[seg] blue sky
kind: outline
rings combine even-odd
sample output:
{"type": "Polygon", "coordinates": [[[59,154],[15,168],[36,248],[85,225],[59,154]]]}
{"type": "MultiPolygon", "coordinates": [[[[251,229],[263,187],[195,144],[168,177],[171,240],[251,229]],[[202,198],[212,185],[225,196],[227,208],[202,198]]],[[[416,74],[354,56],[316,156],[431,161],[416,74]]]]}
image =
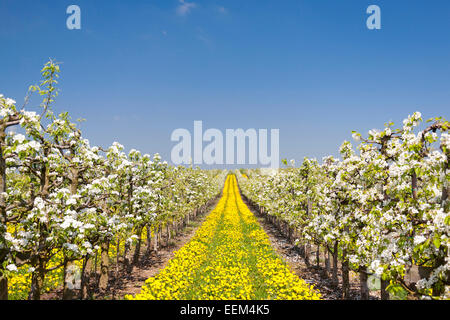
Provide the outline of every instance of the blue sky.
{"type": "MultiPolygon", "coordinates": [[[[306,156],[321,158],[325,155],[336,154],[342,141],[351,139],[351,130],[366,132],[391,120],[397,123],[413,111],[421,111],[424,117],[443,116],[450,119],[450,4],[449,0],[417,1],[344,0],[247,1],[237,0],[168,0],[48,1],[0,0],[0,93],[21,103],[29,85],[38,82],[40,68],[50,57],[62,62],[61,92],[54,107],[55,111],[68,111],[74,119],[82,117],[87,120],[82,126],[83,134],[95,145],[107,146],[117,140],[129,149],[136,148],[148,153],[160,152],[167,161],[174,143],[170,141],[171,132],[177,128],[193,129],[193,120],[203,120],[204,128],[280,128],[280,157],[299,160],[306,156]],[[66,8],[73,3],[81,7],[82,30],[67,30],[66,25],[66,8]],[[366,8],[373,3],[381,7],[382,30],[368,30],[366,26],[366,8]]],[[[39,105],[36,98],[29,106],[39,105]]]]}

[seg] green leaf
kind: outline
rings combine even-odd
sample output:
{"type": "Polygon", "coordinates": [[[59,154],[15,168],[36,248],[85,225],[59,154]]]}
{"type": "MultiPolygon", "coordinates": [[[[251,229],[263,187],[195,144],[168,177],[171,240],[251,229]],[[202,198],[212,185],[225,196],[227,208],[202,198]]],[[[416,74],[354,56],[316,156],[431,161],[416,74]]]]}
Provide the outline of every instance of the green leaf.
{"type": "Polygon", "coordinates": [[[441,244],[441,241],[439,235],[436,234],[433,240],[433,243],[436,248],[439,248],[441,244]]]}
{"type": "Polygon", "coordinates": [[[408,293],[400,284],[391,283],[387,288],[386,290],[389,292],[390,299],[393,300],[406,300],[408,293]]]}

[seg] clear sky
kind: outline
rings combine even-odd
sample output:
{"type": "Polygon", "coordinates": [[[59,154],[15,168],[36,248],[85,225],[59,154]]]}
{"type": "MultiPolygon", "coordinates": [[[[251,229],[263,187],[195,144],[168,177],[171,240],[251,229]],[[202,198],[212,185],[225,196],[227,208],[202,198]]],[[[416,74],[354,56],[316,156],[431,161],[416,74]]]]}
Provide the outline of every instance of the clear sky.
{"type": "MultiPolygon", "coordinates": [[[[29,85],[40,80],[39,70],[50,57],[62,63],[60,94],[54,107],[55,111],[68,111],[74,119],[82,117],[87,120],[82,126],[83,134],[95,145],[107,146],[116,141],[147,153],[159,152],[168,161],[174,143],[169,140],[175,128],[186,128],[192,131],[194,120],[202,120],[205,128],[257,128],[280,128],[280,157],[299,160],[306,156],[321,158],[325,155],[336,154],[343,139],[351,140],[351,129],[364,133],[373,128],[382,128],[384,123],[391,120],[397,123],[413,111],[421,111],[425,118],[436,116],[450,117],[450,0],[369,0],[259,0],[153,0],[93,0],[50,1],[0,0],[0,93],[21,103],[29,85]],[[66,26],[66,7],[76,3],[81,9],[81,30],[68,30],[66,26]],[[380,6],[382,30],[367,30],[367,7],[372,4],[380,6]]],[[[35,98],[30,106],[40,104],[35,98]]]]}

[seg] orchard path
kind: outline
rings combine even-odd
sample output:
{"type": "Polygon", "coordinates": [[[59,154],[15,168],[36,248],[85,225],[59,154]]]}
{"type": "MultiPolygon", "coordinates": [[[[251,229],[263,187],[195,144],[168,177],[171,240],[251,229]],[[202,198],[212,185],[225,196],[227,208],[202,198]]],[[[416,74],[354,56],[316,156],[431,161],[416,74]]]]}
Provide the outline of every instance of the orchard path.
{"type": "Polygon", "coordinates": [[[271,245],[268,235],[264,232],[255,216],[241,198],[235,175],[229,175],[225,183],[222,197],[189,242],[176,252],[167,265],[154,276],[148,278],[139,294],[133,295],[127,295],[126,299],[202,299],[257,299],[320,299],[320,293],[297,276],[275,251],[271,245]]]}

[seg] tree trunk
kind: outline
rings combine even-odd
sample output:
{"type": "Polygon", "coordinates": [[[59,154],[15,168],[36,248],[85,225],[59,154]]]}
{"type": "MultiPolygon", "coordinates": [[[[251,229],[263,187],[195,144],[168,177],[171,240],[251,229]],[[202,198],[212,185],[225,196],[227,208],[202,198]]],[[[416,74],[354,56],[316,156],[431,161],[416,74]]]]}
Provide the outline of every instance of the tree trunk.
{"type": "Polygon", "coordinates": [[[332,256],[333,260],[332,281],[333,285],[337,287],[339,285],[338,274],[338,242],[336,241],[334,245],[334,248],[332,256]]]}
{"type": "Polygon", "coordinates": [[[85,259],[83,266],[81,281],[81,286],[80,299],[85,300],[90,298],[91,297],[90,286],[90,282],[92,270],[92,258],[89,254],[85,259]]]}
{"type": "Polygon", "coordinates": [[[1,273],[1,270],[0,273],[0,300],[8,300],[8,280],[6,276],[1,273]]]}
{"type": "MultiPolygon", "coordinates": [[[[447,175],[444,175],[442,183],[442,191],[441,202],[441,206],[444,210],[444,212],[448,212],[450,209],[450,201],[448,200],[450,196],[450,187],[448,184],[447,179],[445,176],[447,175]]],[[[447,162],[444,166],[444,172],[448,172],[449,169],[450,171],[449,165],[448,154],[447,157],[447,162]]]]}
{"type": "Polygon", "coordinates": [[[99,289],[104,292],[107,288],[109,279],[109,254],[108,256],[109,248],[109,241],[106,241],[101,244],[101,255],[100,270],[99,289]]]}
{"type": "Polygon", "coordinates": [[[169,245],[170,235],[170,225],[168,222],[166,225],[166,247],[170,246],[169,245]]]}
{"type": "Polygon", "coordinates": [[[308,243],[304,245],[304,257],[306,265],[309,266],[310,264],[309,258],[310,254],[310,244],[308,243]]]}
{"type": "Polygon", "coordinates": [[[127,273],[131,273],[132,269],[132,265],[128,256],[129,254],[130,249],[130,245],[128,241],[125,241],[123,258],[124,264],[124,269],[127,273]]]}
{"type": "Polygon", "coordinates": [[[349,276],[349,265],[347,255],[347,251],[345,248],[343,251],[342,270],[342,283],[343,281],[342,287],[343,295],[343,299],[346,300],[350,299],[350,295],[349,276]]]}
{"type": "Polygon", "coordinates": [[[163,247],[163,226],[160,226],[158,234],[160,246],[163,247]]]}
{"type": "MultiPolygon", "coordinates": [[[[75,276],[77,267],[75,263],[65,259],[64,265],[63,286],[63,300],[73,300],[76,295],[76,280],[75,276]]],[[[78,186],[79,170],[75,167],[70,167],[70,180],[71,178],[70,191],[71,195],[76,195],[77,193],[78,186]]],[[[71,154],[73,155],[74,150],[71,150],[71,154]]]]}
{"type": "Polygon", "coordinates": [[[411,183],[412,193],[413,199],[417,199],[417,176],[415,170],[416,169],[412,169],[412,176],[411,183]]]}
{"type": "Polygon", "coordinates": [[[360,280],[360,288],[361,300],[369,300],[369,295],[368,280],[367,269],[365,268],[360,268],[359,276],[360,280]]]}
{"type": "Polygon", "coordinates": [[[142,236],[142,228],[139,228],[137,233],[138,239],[136,244],[134,253],[133,258],[133,265],[137,265],[139,262],[140,252],[141,248],[142,236]]]}
{"type": "Polygon", "coordinates": [[[97,271],[98,255],[98,250],[95,251],[94,266],[94,274],[96,278],[97,275],[97,271]]]}
{"type": "Polygon", "coordinates": [[[329,276],[330,268],[330,255],[328,250],[325,251],[327,252],[324,252],[325,267],[327,275],[328,276],[329,276]]]}
{"type": "Polygon", "coordinates": [[[63,300],[71,300],[75,299],[76,295],[76,291],[77,287],[75,275],[76,275],[76,269],[78,268],[74,262],[72,261],[66,261],[64,265],[64,273],[63,280],[64,278],[63,289],[63,300]]]}
{"type": "Polygon", "coordinates": [[[316,250],[317,248],[316,255],[316,265],[318,269],[320,266],[320,246],[318,243],[316,250]]]}
{"type": "Polygon", "coordinates": [[[149,256],[151,252],[151,237],[152,239],[151,226],[149,225],[147,225],[147,238],[146,255],[149,256]]]}
{"type": "Polygon", "coordinates": [[[32,274],[31,287],[30,291],[29,300],[40,300],[42,290],[44,286],[45,274],[45,264],[42,258],[38,257],[38,265],[36,269],[32,274]]]}
{"type": "Polygon", "coordinates": [[[116,272],[116,276],[118,276],[120,271],[120,235],[117,236],[116,251],[116,268],[115,266],[116,272]]]}
{"type": "Polygon", "coordinates": [[[389,300],[389,294],[386,289],[388,286],[388,281],[381,279],[381,300],[389,300]]]}
{"type": "Polygon", "coordinates": [[[154,250],[157,254],[158,250],[158,240],[159,226],[156,226],[154,232],[154,250]]]}

